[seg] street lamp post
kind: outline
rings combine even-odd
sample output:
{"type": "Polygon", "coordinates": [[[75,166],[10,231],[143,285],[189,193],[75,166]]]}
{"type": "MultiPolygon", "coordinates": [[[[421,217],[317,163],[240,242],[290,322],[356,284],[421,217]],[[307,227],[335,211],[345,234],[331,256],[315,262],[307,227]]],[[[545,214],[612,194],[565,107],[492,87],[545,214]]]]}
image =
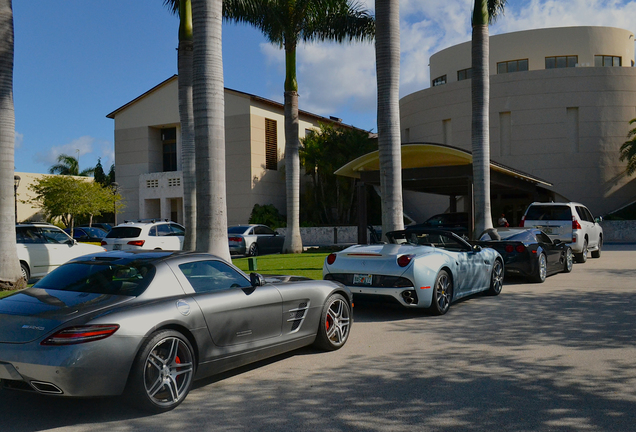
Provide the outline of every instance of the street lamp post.
{"type": "Polygon", "coordinates": [[[17,193],[18,187],[20,183],[21,177],[18,175],[14,175],[14,192],[15,212],[15,222],[17,225],[18,221],[18,215],[17,210],[18,212],[17,197],[17,193]]]}
{"type": "Polygon", "coordinates": [[[117,221],[116,202],[116,196],[118,189],[119,185],[117,182],[113,182],[110,184],[113,194],[113,203],[114,221],[114,225],[117,226],[117,221]]]}

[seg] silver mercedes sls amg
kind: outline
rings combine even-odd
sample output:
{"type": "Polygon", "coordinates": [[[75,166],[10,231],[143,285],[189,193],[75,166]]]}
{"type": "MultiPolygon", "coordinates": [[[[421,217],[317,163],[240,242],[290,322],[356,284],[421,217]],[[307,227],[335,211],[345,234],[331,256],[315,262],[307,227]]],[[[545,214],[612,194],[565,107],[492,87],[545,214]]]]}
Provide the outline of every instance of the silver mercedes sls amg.
{"type": "Polygon", "coordinates": [[[485,291],[492,295],[497,295],[501,292],[504,272],[503,260],[499,253],[494,249],[471,245],[453,232],[431,229],[409,229],[387,233],[389,244],[357,245],[327,256],[323,268],[323,279],[338,281],[349,287],[355,296],[377,296],[394,299],[405,307],[427,308],[434,314],[441,315],[447,312],[452,302],[466,296],[485,291]]]}
{"type": "Polygon", "coordinates": [[[154,251],[100,252],[75,259],[53,271],[35,285],[0,300],[0,380],[4,388],[34,391],[42,394],[77,397],[124,395],[143,408],[158,412],[172,409],[183,401],[195,380],[311,344],[325,350],[335,350],[342,347],[348,339],[352,323],[352,295],[349,289],[338,283],[297,278],[272,278],[270,283],[256,273],[247,276],[234,266],[215,256],[197,253],[154,251]]]}

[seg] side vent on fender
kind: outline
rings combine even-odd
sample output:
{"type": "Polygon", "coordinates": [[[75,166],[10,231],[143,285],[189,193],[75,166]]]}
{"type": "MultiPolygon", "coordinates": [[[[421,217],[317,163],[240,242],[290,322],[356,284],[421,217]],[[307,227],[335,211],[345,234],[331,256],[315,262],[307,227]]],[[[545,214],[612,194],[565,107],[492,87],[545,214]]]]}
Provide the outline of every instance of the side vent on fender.
{"type": "Polygon", "coordinates": [[[301,302],[297,308],[291,309],[288,312],[288,317],[287,322],[291,322],[291,332],[297,331],[300,327],[306,315],[308,308],[308,302],[301,302]]]}

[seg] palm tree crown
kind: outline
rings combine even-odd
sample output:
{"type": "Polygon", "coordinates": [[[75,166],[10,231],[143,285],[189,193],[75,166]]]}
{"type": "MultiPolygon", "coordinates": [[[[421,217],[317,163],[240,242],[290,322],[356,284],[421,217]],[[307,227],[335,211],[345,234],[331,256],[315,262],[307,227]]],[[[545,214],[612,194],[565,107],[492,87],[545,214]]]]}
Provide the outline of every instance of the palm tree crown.
{"type": "MultiPolygon", "coordinates": [[[[632,128],[627,135],[628,139],[621,147],[620,150],[620,161],[627,161],[626,173],[631,176],[636,170],[636,128],[632,128]]],[[[636,118],[629,121],[630,125],[636,124],[636,118]]]]}
{"type": "Polygon", "coordinates": [[[89,168],[79,171],[79,161],[75,157],[64,154],[58,155],[57,161],[58,163],[52,166],[48,171],[52,174],[66,175],[83,176],[88,176],[93,174],[96,168],[89,168]]]}

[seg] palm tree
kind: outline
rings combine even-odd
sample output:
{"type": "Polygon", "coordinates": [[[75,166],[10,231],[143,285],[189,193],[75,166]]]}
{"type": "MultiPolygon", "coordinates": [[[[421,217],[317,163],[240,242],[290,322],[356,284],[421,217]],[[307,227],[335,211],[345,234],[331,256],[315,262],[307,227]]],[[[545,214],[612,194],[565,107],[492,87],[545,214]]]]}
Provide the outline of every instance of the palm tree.
{"type": "Polygon", "coordinates": [[[399,20],[399,0],[375,0],[377,26],[376,37],[377,104],[378,141],[380,168],[380,183],[382,215],[382,227],[383,237],[387,232],[403,229],[404,225],[403,218],[400,123],[399,106],[400,41],[399,20]]]}
{"type": "MultiPolygon", "coordinates": [[[[620,150],[620,161],[627,161],[626,173],[630,177],[636,170],[636,128],[632,128],[627,135],[628,139],[621,147],[620,150]]],[[[630,125],[636,124],[636,118],[629,121],[630,125]]]]}
{"type": "Polygon", "coordinates": [[[14,186],[14,151],[15,119],[12,88],[13,88],[14,38],[12,0],[0,0],[0,290],[22,288],[27,284],[22,277],[17,251],[16,240],[14,198],[16,200],[14,186]]]}
{"type": "Polygon", "coordinates": [[[196,176],[196,211],[197,217],[196,250],[215,254],[230,261],[230,257],[227,233],[227,212],[225,167],[224,90],[222,54],[222,15],[223,9],[222,0],[192,0],[193,32],[193,105],[195,136],[196,176]]]}
{"type": "Polygon", "coordinates": [[[184,207],[184,223],[186,227],[183,250],[194,250],[196,246],[196,189],[195,156],[194,123],[193,117],[192,94],[193,41],[192,36],[192,17],[191,0],[164,0],[164,4],[170,9],[173,14],[178,14],[180,19],[178,57],[178,82],[181,141],[181,159],[184,187],[184,195],[183,199],[184,207]]]}
{"type": "Polygon", "coordinates": [[[475,0],[472,21],[472,80],[471,84],[472,98],[472,145],[474,196],[474,216],[475,224],[474,235],[478,235],[486,229],[493,227],[491,215],[490,192],[490,153],[489,130],[489,90],[490,86],[489,67],[489,38],[488,25],[495,20],[498,15],[502,13],[507,0],[475,0]]]}
{"type": "Polygon", "coordinates": [[[374,20],[362,6],[349,0],[224,0],[224,19],[235,22],[249,24],[260,30],[271,43],[276,44],[285,50],[286,79],[284,85],[285,143],[285,163],[287,206],[287,232],[282,253],[302,253],[299,218],[300,202],[299,124],[298,105],[298,89],[296,71],[296,50],[299,42],[320,41],[371,40],[375,30],[374,20]]]}
{"type": "Polygon", "coordinates": [[[81,176],[88,176],[93,174],[96,168],[89,168],[79,171],[79,161],[75,157],[64,154],[60,154],[57,159],[58,163],[52,166],[48,171],[52,174],[66,175],[81,176]]]}

